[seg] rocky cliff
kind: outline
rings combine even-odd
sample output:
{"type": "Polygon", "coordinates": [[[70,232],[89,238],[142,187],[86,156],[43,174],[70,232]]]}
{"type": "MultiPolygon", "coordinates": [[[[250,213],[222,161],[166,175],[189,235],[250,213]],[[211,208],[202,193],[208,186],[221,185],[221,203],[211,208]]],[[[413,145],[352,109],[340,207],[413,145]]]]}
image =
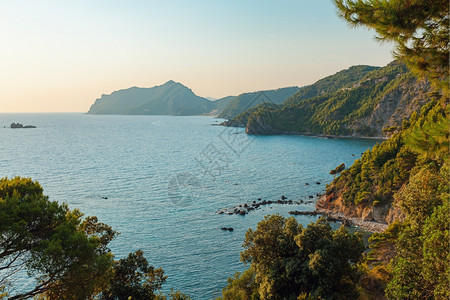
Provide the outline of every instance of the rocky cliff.
{"type": "Polygon", "coordinates": [[[342,197],[338,197],[334,199],[335,195],[324,195],[319,198],[316,204],[316,210],[324,214],[339,215],[345,218],[351,218],[358,219],[364,222],[374,222],[387,225],[395,221],[399,221],[404,219],[404,216],[400,209],[392,203],[374,206],[371,204],[362,204],[344,203],[342,197]]]}

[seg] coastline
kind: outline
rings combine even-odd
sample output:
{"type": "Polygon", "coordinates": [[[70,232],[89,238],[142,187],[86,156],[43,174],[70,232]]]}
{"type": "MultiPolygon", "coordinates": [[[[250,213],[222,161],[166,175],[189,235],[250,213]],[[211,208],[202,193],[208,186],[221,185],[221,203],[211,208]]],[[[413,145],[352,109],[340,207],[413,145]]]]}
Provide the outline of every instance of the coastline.
{"type": "MultiPolygon", "coordinates": [[[[362,139],[381,140],[387,140],[391,137],[385,136],[366,136],[354,135],[356,136],[348,135],[338,135],[322,134],[300,133],[296,132],[284,131],[280,131],[272,134],[259,134],[262,135],[292,135],[305,136],[318,137],[330,139],[336,138],[351,139],[362,139]]],[[[228,126],[226,123],[230,120],[228,120],[218,124],[216,125],[218,125],[226,127],[231,127],[246,128],[246,126],[228,126]]],[[[256,134],[252,134],[250,135],[254,135],[256,134]]]]}
{"type": "Polygon", "coordinates": [[[331,210],[320,208],[316,208],[316,212],[328,218],[343,222],[346,226],[358,228],[367,231],[375,233],[379,233],[385,231],[389,224],[386,224],[374,221],[365,221],[359,218],[345,216],[343,213],[337,212],[331,210]]]}

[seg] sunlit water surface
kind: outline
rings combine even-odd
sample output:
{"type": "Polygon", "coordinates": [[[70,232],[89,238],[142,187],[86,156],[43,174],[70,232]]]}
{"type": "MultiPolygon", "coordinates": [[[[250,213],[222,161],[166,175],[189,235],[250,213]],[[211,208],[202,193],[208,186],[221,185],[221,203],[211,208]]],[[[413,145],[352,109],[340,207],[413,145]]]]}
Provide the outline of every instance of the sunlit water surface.
{"type": "MultiPolygon", "coordinates": [[[[247,136],[244,130],[214,126],[223,120],[207,117],[137,116],[98,116],[79,114],[0,114],[0,177],[30,177],[40,182],[50,199],[68,203],[71,208],[78,208],[87,215],[94,215],[122,234],[109,245],[118,259],[141,248],[151,265],[163,268],[168,278],[163,290],[179,289],[197,299],[209,299],[219,296],[228,276],[246,268],[238,259],[246,229],[255,226],[265,215],[277,213],[287,217],[290,210],[314,210],[314,203],[298,205],[271,205],[244,215],[217,215],[217,211],[258,200],[277,200],[284,194],[288,199],[310,201],[309,196],[323,192],[326,184],[334,178],[328,172],[341,163],[349,165],[376,142],[372,140],[337,139],[297,136],[247,136]],[[5,129],[13,122],[35,125],[36,129],[5,129]],[[220,227],[233,227],[234,232],[222,231],[220,227]]],[[[315,220],[315,217],[298,216],[296,220],[305,225],[315,220]]],[[[25,278],[16,285],[24,285],[25,278]]]]}

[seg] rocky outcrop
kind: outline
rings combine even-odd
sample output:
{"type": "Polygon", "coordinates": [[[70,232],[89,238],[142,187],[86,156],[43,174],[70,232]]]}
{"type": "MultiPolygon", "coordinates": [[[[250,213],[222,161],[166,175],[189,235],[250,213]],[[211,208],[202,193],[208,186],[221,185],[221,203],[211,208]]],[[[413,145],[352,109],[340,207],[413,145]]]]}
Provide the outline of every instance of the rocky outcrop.
{"type": "MultiPolygon", "coordinates": [[[[219,210],[216,214],[223,215],[221,214],[232,215],[245,215],[250,212],[256,210],[261,209],[263,206],[268,205],[276,204],[281,205],[295,205],[308,204],[312,203],[309,201],[297,200],[299,201],[288,200],[287,196],[281,195],[281,199],[275,200],[261,200],[261,198],[258,198],[258,201],[253,201],[250,203],[239,204],[239,205],[232,208],[224,208],[219,210]]],[[[314,196],[309,196],[312,197],[314,196]]]]}
{"type": "Polygon", "coordinates": [[[234,119],[230,119],[230,120],[225,121],[220,124],[221,126],[230,127],[246,127],[246,124],[242,122],[239,120],[234,119]]]}
{"type": "Polygon", "coordinates": [[[234,228],[230,227],[222,227],[221,229],[222,231],[226,231],[233,232],[234,230],[234,228]]]}
{"type": "Polygon", "coordinates": [[[322,195],[316,203],[316,210],[321,213],[345,217],[352,221],[354,223],[362,224],[366,222],[373,227],[378,223],[380,228],[385,228],[389,224],[395,221],[402,221],[404,217],[399,208],[392,204],[380,205],[370,205],[361,204],[357,205],[353,204],[347,204],[343,202],[342,197],[337,197],[335,200],[332,194],[328,196],[322,195]]]}

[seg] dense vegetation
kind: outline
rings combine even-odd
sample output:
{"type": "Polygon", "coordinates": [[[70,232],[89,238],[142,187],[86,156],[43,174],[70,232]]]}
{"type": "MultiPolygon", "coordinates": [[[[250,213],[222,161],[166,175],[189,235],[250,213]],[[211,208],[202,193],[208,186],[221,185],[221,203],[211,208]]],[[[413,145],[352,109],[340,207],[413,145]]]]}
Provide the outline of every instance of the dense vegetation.
{"type": "Polygon", "coordinates": [[[319,80],[315,83],[311,85],[302,88],[294,95],[287,100],[285,104],[291,105],[292,104],[296,104],[303,100],[313,98],[325,94],[332,93],[338,91],[342,89],[348,89],[352,88],[355,84],[361,80],[370,72],[379,69],[379,67],[369,66],[359,65],[361,66],[353,66],[349,68],[336,73],[336,74],[329,76],[319,80]]]}
{"type": "MultiPolygon", "coordinates": [[[[96,217],[84,217],[78,210],[69,210],[67,205],[51,201],[43,194],[43,190],[39,183],[27,178],[16,177],[12,179],[4,178],[0,179],[0,298],[17,299],[25,299],[35,296],[42,299],[126,299],[130,296],[134,299],[164,299],[168,297],[156,294],[166,279],[163,270],[150,267],[141,250],[131,254],[126,258],[114,262],[114,256],[108,247],[109,242],[119,234],[109,226],[98,222],[96,217]],[[28,288],[17,286],[17,275],[25,271],[36,280],[35,285],[28,288]],[[11,292],[11,286],[16,288],[11,292]]],[[[168,299],[188,299],[188,297],[178,292],[173,292],[168,299]]]]}
{"type": "Polygon", "coordinates": [[[399,132],[395,134],[388,140],[375,146],[370,150],[366,151],[349,169],[345,170],[333,182],[327,190],[327,196],[332,198],[342,197],[345,203],[379,205],[393,202],[393,195],[408,181],[409,177],[420,171],[423,166],[433,166],[439,170],[442,166],[445,155],[445,132],[446,128],[445,119],[447,113],[442,103],[430,100],[421,110],[420,114],[414,113],[410,120],[405,120],[399,132]],[[419,144],[423,142],[431,146],[431,141],[422,140],[421,135],[427,133],[432,138],[440,137],[444,139],[437,146],[436,150],[429,149],[421,153],[418,148],[424,146],[415,145],[413,141],[419,144]]]}
{"type": "Polygon", "coordinates": [[[272,215],[259,222],[256,230],[249,229],[246,234],[244,245],[245,250],[241,253],[241,260],[250,264],[250,268],[241,274],[237,273],[229,282],[223,293],[222,299],[349,299],[357,297],[356,283],[358,282],[359,274],[356,266],[362,256],[364,245],[359,235],[350,233],[343,226],[339,230],[333,231],[329,224],[322,218],[304,228],[296,222],[293,217],[286,219],[279,215],[272,215]]]}
{"type": "Polygon", "coordinates": [[[448,299],[450,282],[449,225],[449,143],[448,68],[448,21],[449,9],[447,1],[370,1],[336,1],[340,12],[345,19],[357,25],[365,25],[375,28],[382,39],[393,40],[397,47],[397,56],[402,58],[419,76],[423,76],[433,83],[436,92],[427,94],[428,102],[419,113],[404,121],[399,132],[390,139],[376,146],[367,152],[348,169],[342,172],[327,189],[328,201],[333,201],[340,197],[349,205],[367,206],[384,204],[399,208],[403,215],[383,233],[373,235],[370,240],[372,249],[367,258],[365,265],[365,280],[362,285],[368,295],[393,299],[448,299]],[[380,11],[378,15],[372,14],[375,10],[380,11]],[[393,16],[403,16],[394,20],[393,16]]]}

